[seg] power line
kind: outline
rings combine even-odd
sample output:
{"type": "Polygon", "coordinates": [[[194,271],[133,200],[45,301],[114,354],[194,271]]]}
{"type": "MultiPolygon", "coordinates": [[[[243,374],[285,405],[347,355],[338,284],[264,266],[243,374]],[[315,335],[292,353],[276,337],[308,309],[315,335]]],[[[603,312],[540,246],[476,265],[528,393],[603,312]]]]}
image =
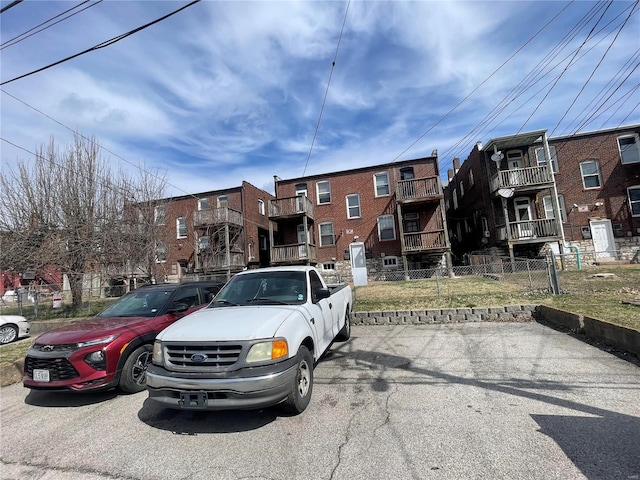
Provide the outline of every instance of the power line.
{"type": "Polygon", "coordinates": [[[16,0],[6,6],[1,8],[0,10],[0,14],[3,13],[11,8],[15,7],[16,6],[25,0],[16,0]]]}
{"type": "Polygon", "coordinates": [[[349,0],[345,12],[343,22],[339,37],[337,44],[331,69],[319,115],[318,121],[317,121],[312,141],[303,172],[302,176],[304,176],[308,165],[315,142],[326,102],[327,97],[332,77],[333,72],[335,68],[337,57],[346,22],[350,4],[352,0],[349,0]]]}
{"type": "Polygon", "coordinates": [[[59,17],[69,12],[78,8],[82,5],[90,1],[91,0],[85,0],[78,5],[74,6],[36,26],[0,44],[0,50],[14,45],[53,26],[78,14],[102,2],[104,0],[98,0],[92,4],[47,26],[34,32],[33,31],[59,17]]]}
{"type": "Polygon", "coordinates": [[[193,0],[192,2],[172,12],[142,26],[101,43],[83,51],[48,65],[6,81],[0,83],[1,86],[40,72],[78,57],[85,54],[114,44],[125,38],[164,20],[195,4],[200,2],[202,0],[193,0]]]}

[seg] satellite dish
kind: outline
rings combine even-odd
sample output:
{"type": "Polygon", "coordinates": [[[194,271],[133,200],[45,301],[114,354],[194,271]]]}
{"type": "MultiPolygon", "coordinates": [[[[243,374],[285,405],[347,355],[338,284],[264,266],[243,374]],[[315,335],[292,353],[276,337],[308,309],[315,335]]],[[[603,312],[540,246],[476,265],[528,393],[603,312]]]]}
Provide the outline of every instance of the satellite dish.
{"type": "Polygon", "coordinates": [[[498,151],[491,155],[491,160],[492,160],[497,163],[498,163],[504,158],[504,154],[500,151],[498,151]]]}
{"type": "Polygon", "coordinates": [[[502,188],[498,190],[498,194],[502,197],[507,198],[511,198],[514,194],[514,189],[512,188],[502,188]]]}

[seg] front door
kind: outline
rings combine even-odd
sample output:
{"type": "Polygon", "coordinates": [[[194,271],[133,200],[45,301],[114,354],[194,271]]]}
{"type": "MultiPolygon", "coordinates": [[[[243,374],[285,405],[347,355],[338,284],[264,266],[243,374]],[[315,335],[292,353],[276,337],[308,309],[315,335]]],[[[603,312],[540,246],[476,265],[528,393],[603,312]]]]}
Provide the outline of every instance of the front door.
{"type": "Polygon", "coordinates": [[[596,261],[605,259],[616,259],[616,248],[610,219],[606,219],[604,220],[591,220],[590,225],[594,247],[596,261]]]}
{"type": "MultiPolygon", "coordinates": [[[[305,239],[304,225],[300,223],[297,227],[297,239],[299,246],[299,259],[307,259],[308,255],[307,254],[307,247],[308,231],[305,239]]],[[[301,196],[297,198],[302,198],[301,196]]]]}
{"type": "Polygon", "coordinates": [[[525,168],[524,167],[524,160],[520,151],[514,151],[510,152],[507,152],[507,162],[509,171],[509,186],[516,186],[524,184],[524,175],[521,169],[525,168]]]}
{"type": "Polygon", "coordinates": [[[531,212],[530,199],[525,197],[514,199],[515,212],[517,224],[518,239],[523,239],[532,237],[533,234],[531,220],[531,212]]]}

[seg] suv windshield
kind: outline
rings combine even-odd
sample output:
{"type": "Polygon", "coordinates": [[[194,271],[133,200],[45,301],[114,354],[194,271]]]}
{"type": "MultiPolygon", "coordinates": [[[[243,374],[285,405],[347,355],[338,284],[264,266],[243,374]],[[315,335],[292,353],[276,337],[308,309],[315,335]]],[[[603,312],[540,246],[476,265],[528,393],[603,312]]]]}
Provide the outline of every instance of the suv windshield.
{"type": "Polygon", "coordinates": [[[96,316],[103,317],[155,317],[162,309],[173,291],[169,290],[154,289],[152,290],[144,290],[132,292],[122,297],[117,301],[99,314],[96,316]]]}
{"type": "Polygon", "coordinates": [[[282,272],[261,272],[239,275],[232,278],[218,294],[209,307],[241,305],[261,303],[268,304],[301,304],[305,302],[307,297],[305,277],[305,272],[296,272],[284,271],[282,272]]]}

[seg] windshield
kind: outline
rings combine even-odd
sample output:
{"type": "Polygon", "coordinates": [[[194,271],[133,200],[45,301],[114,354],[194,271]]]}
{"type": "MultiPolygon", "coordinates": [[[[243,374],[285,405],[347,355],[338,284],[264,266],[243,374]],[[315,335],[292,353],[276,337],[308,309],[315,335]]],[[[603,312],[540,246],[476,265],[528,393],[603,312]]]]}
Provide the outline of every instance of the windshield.
{"type": "Polygon", "coordinates": [[[305,277],[305,272],[290,271],[274,272],[268,272],[256,271],[256,273],[238,275],[231,279],[217,295],[209,307],[257,304],[301,304],[306,301],[307,295],[305,277]]]}
{"type": "Polygon", "coordinates": [[[148,290],[134,291],[122,297],[117,301],[99,314],[98,317],[154,317],[160,312],[170,296],[173,290],[152,289],[154,290],[148,290]]]}

